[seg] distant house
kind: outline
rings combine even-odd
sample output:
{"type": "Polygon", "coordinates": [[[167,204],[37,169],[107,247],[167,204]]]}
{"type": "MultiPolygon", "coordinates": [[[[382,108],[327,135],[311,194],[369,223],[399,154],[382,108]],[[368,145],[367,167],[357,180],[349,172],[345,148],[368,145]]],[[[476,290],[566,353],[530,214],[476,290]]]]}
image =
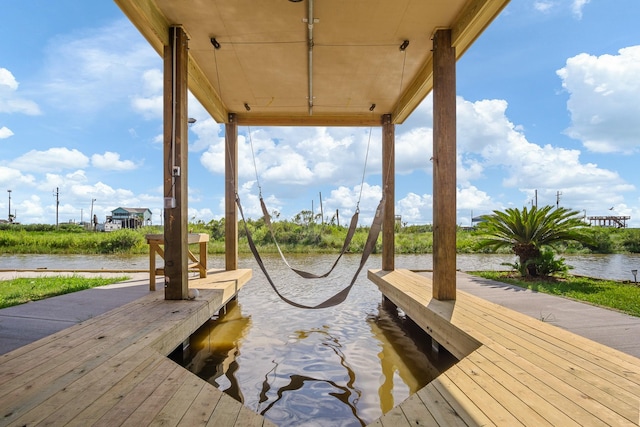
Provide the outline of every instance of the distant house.
{"type": "Polygon", "coordinates": [[[138,228],[142,226],[151,225],[151,219],[152,213],[150,209],[146,208],[129,208],[119,207],[111,212],[112,216],[107,218],[107,222],[116,223],[120,223],[122,228],[138,228]]]}

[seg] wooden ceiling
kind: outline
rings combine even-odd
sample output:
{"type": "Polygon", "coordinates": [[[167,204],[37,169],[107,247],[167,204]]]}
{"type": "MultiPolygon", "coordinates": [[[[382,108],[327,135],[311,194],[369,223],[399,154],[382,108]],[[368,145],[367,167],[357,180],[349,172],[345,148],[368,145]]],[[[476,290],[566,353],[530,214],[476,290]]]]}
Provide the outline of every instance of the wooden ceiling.
{"type": "Polygon", "coordinates": [[[432,35],[437,29],[451,28],[456,54],[459,58],[509,1],[506,0],[158,0],[114,0],[160,55],[168,41],[169,26],[181,26],[189,36],[189,89],[217,122],[227,122],[229,113],[235,113],[240,125],[308,125],[349,126],[378,125],[382,114],[391,114],[393,123],[402,123],[432,89],[432,35]],[[314,21],[310,29],[309,16],[314,21]]]}

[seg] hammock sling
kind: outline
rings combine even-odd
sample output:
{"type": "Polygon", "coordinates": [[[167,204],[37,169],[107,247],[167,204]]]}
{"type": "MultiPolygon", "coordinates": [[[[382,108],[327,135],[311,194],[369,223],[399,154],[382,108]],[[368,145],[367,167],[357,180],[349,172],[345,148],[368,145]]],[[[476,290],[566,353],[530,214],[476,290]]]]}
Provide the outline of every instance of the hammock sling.
{"type": "MultiPolygon", "coordinates": [[[[382,226],[382,221],[385,198],[382,198],[376,210],[375,216],[371,226],[369,232],[363,251],[359,265],[349,285],[337,293],[326,300],[316,305],[307,305],[298,303],[287,298],[280,293],[268,272],[260,256],[252,238],[245,219],[239,197],[236,193],[236,204],[240,212],[250,249],[255,259],[270,285],[277,295],[285,302],[297,308],[310,309],[319,309],[332,307],[341,303],[345,300],[356,281],[359,274],[363,268],[369,256],[373,251],[382,226]]],[[[267,221],[268,215],[265,215],[265,221],[267,221]]],[[[345,247],[343,247],[343,251],[340,256],[344,253],[345,247]]],[[[324,277],[329,274],[324,275],[318,277],[324,277]]],[[[331,270],[335,267],[336,261],[331,270]]]]}
{"type": "Polygon", "coordinates": [[[326,273],[319,275],[294,268],[290,265],[280,247],[276,238],[267,208],[262,197],[259,197],[265,223],[269,230],[276,247],[284,263],[293,271],[301,277],[308,279],[313,279],[324,278],[330,275],[330,274],[335,268],[341,258],[347,250],[354,235],[357,227],[359,212],[359,208],[357,208],[351,220],[343,246],[337,258],[331,267],[326,273]]]}
{"type": "MultiPolygon", "coordinates": [[[[250,127],[249,130],[249,138],[257,183],[260,191],[259,196],[260,203],[265,223],[268,228],[275,245],[281,258],[287,267],[303,278],[308,279],[313,279],[324,278],[330,275],[337,265],[341,258],[347,250],[355,233],[357,226],[359,214],[359,205],[362,194],[371,140],[372,129],[370,128],[364,165],[363,169],[362,180],[360,188],[360,195],[356,207],[354,215],[353,215],[341,250],[337,258],[329,270],[323,274],[315,274],[292,267],[284,255],[276,238],[274,230],[271,222],[271,218],[262,196],[262,191],[258,174],[250,127]]],[[[239,197],[236,193],[236,202],[238,205],[241,212],[242,210],[239,203],[239,197]]],[[[376,217],[379,215],[377,211],[376,217]]]]}
{"type": "MultiPolygon", "coordinates": [[[[280,293],[268,272],[259,254],[247,225],[239,196],[236,192],[236,204],[240,213],[251,252],[270,285],[278,296],[285,302],[297,308],[310,309],[319,309],[332,307],[341,303],[346,299],[358,276],[375,247],[382,225],[382,219],[384,208],[384,195],[378,206],[363,249],[360,263],[349,285],[323,302],[313,306],[298,303],[287,298],[280,293]]],[[[359,214],[359,199],[341,250],[336,260],[327,272],[319,275],[294,268],[289,264],[280,247],[275,236],[269,213],[262,197],[253,147],[253,143],[249,129],[249,137],[256,176],[256,180],[260,189],[260,203],[265,222],[269,230],[276,247],[283,261],[290,269],[303,278],[310,279],[325,278],[332,272],[348,248],[356,230],[359,214]]],[[[364,182],[367,162],[371,139],[371,129],[370,129],[360,194],[361,199],[364,182]]]]}

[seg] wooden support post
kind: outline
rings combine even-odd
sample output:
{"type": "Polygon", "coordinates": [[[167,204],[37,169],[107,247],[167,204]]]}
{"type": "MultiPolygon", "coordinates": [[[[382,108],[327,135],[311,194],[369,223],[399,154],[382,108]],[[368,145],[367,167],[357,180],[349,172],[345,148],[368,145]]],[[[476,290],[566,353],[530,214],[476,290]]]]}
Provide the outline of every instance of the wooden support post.
{"type": "Polygon", "coordinates": [[[169,45],[164,48],[164,152],[163,169],[165,202],[164,207],[164,240],[165,262],[164,273],[166,278],[165,299],[175,300],[188,298],[188,266],[187,262],[188,242],[188,206],[187,202],[188,190],[187,180],[188,172],[187,164],[188,152],[187,119],[188,43],[187,35],[181,27],[169,27],[169,45]]]}
{"type": "Polygon", "coordinates": [[[434,60],[433,80],[433,192],[434,196],[433,211],[433,298],[440,300],[455,300],[456,296],[456,102],[455,49],[451,44],[451,29],[436,30],[433,41],[434,60]]]}
{"type": "Polygon", "coordinates": [[[382,183],[385,200],[384,213],[382,232],[382,270],[395,270],[394,257],[395,247],[394,243],[395,231],[395,211],[394,207],[395,203],[395,126],[391,121],[391,114],[386,114],[382,116],[382,183]]]}
{"type": "Polygon", "coordinates": [[[236,196],[238,189],[238,151],[237,136],[238,134],[236,117],[234,113],[230,113],[228,122],[225,126],[225,264],[226,270],[237,270],[238,266],[238,213],[236,203],[236,196]]]}

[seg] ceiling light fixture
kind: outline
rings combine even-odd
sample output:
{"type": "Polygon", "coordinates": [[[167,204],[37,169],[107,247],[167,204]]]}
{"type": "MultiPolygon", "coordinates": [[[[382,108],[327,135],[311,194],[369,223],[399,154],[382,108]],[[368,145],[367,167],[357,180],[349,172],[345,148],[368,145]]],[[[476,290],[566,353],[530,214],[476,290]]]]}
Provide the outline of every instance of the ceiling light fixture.
{"type": "Polygon", "coordinates": [[[404,40],[400,47],[399,46],[400,51],[405,51],[409,44],[409,40],[404,40]]]}
{"type": "Polygon", "coordinates": [[[211,44],[213,45],[215,49],[220,49],[221,46],[220,43],[216,40],[217,39],[212,37],[210,40],[211,44]]]}

